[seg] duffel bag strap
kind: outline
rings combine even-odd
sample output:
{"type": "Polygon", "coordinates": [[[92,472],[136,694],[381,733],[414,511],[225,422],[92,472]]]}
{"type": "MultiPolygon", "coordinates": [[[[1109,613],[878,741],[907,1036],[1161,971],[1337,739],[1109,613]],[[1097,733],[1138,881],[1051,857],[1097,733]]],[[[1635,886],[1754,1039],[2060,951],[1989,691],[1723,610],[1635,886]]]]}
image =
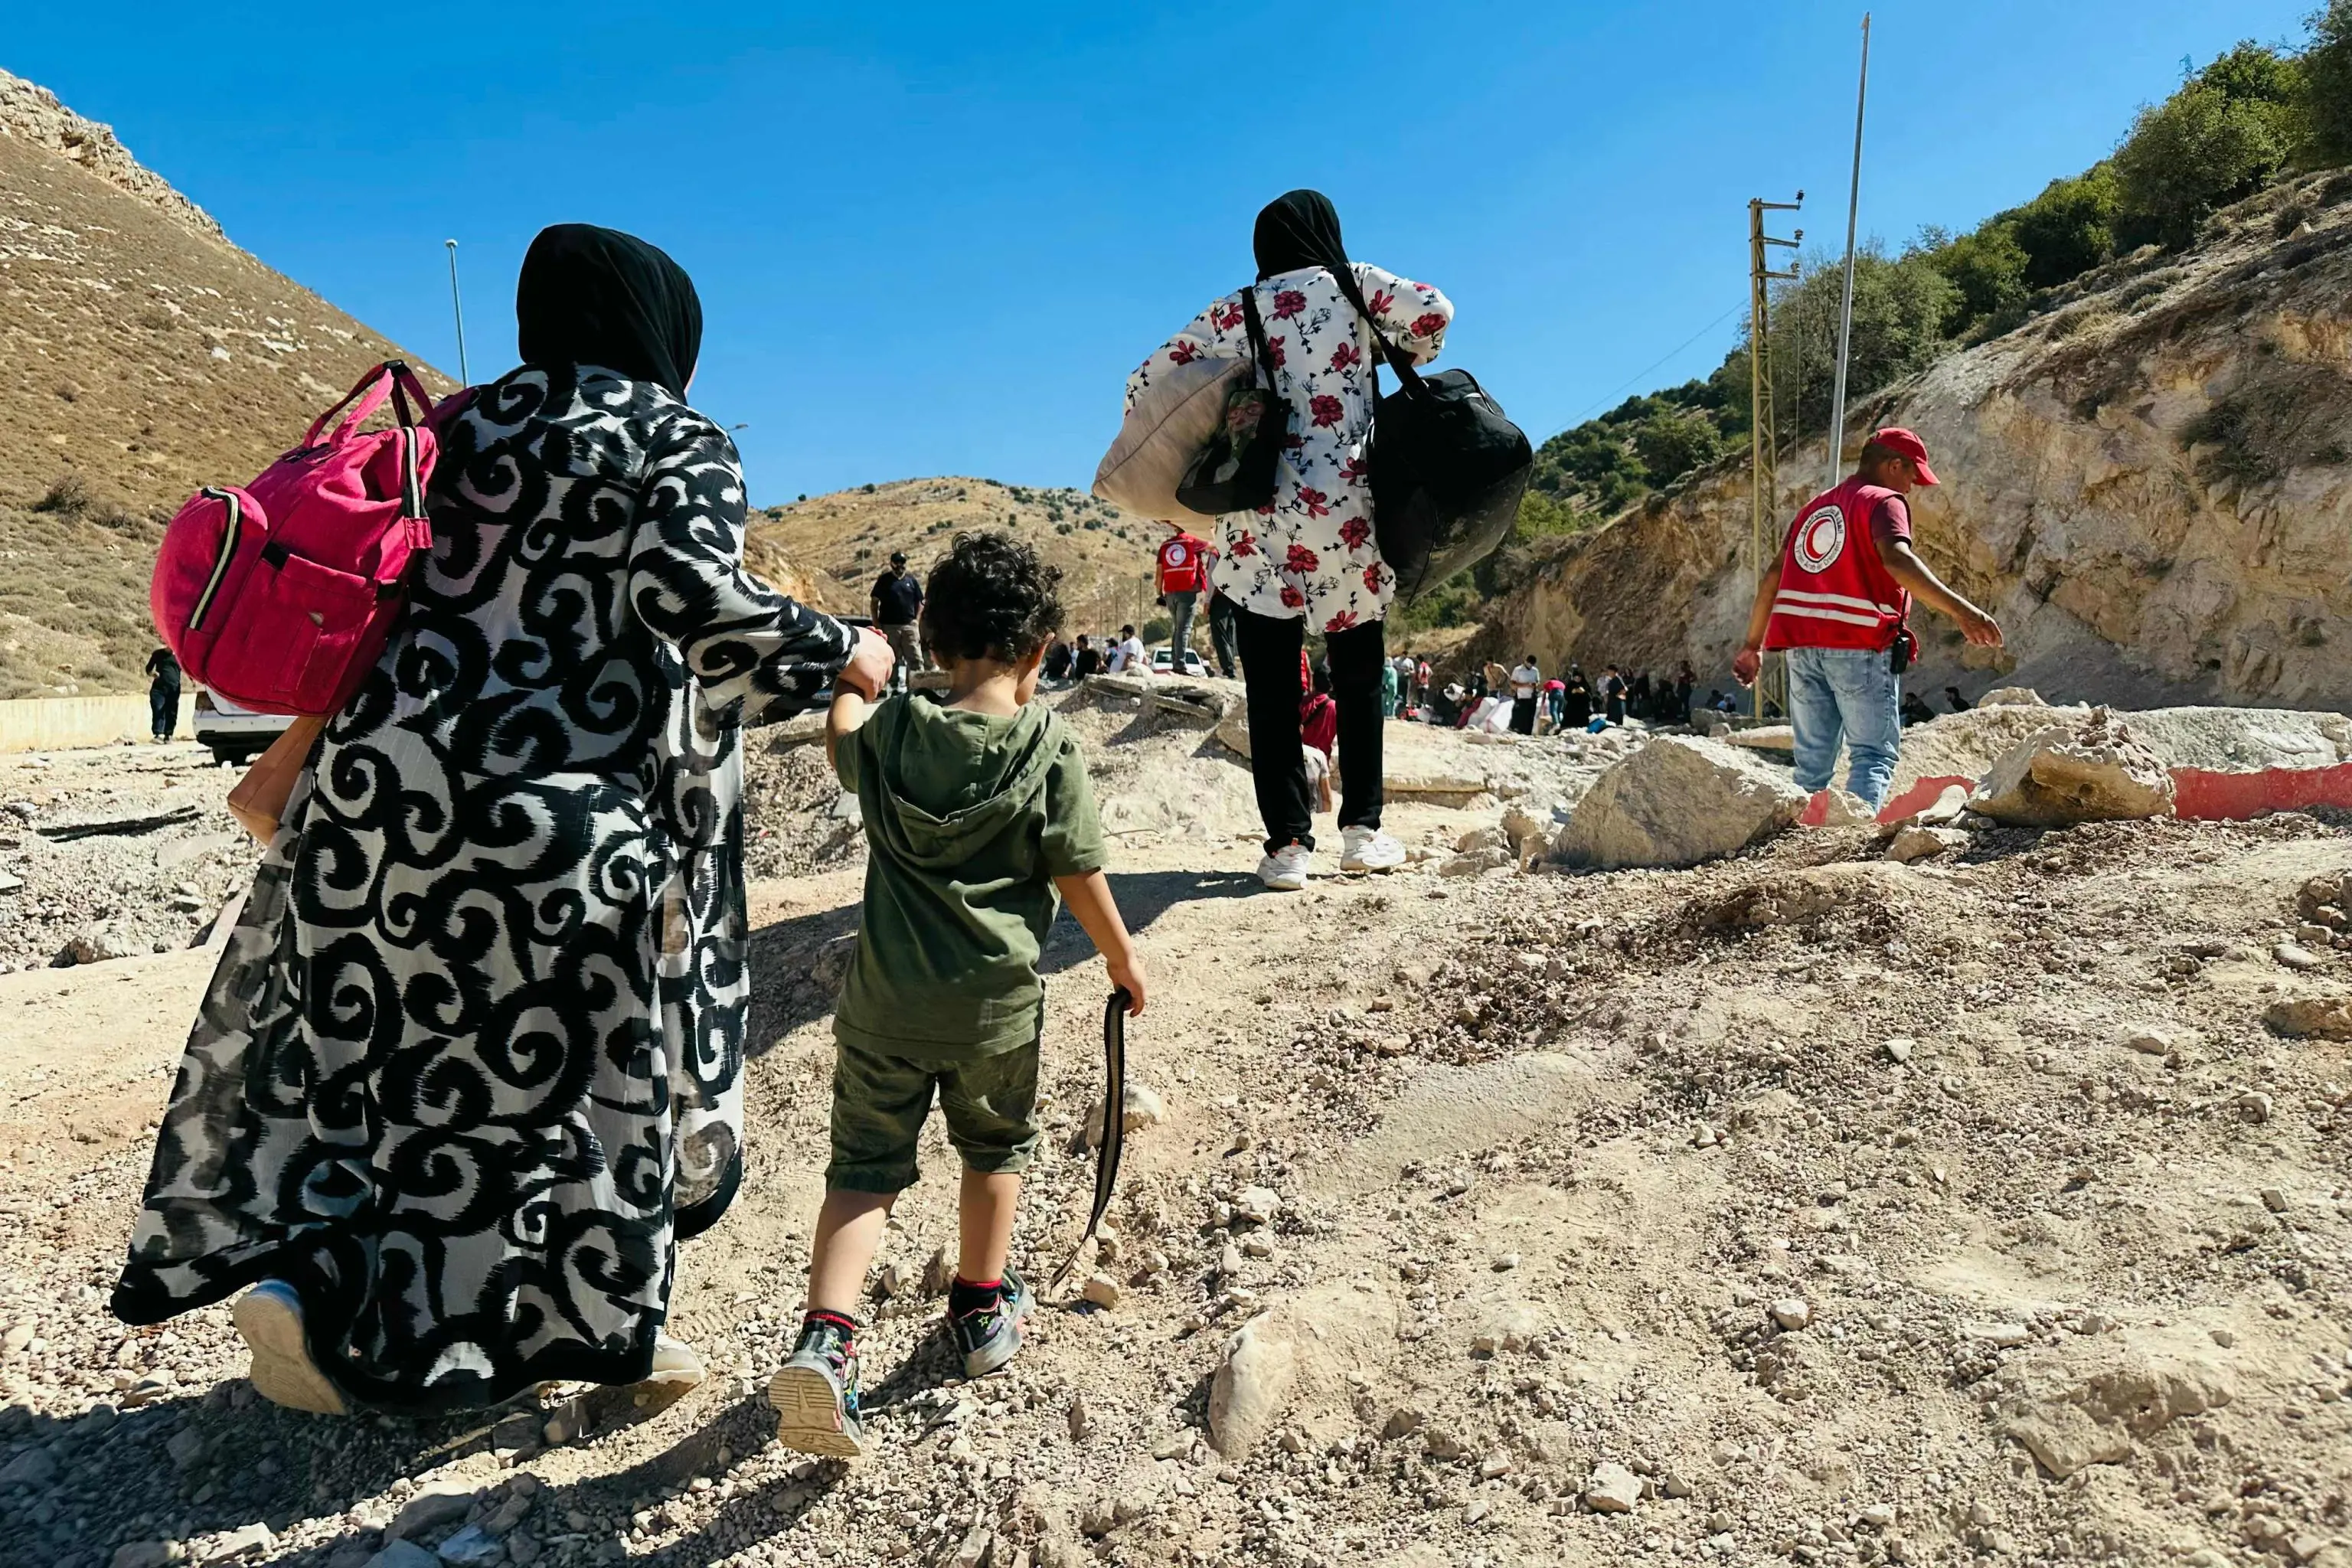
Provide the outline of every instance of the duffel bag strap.
{"type": "Polygon", "coordinates": [[[1113,991],[1106,1005],[1103,1026],[1105,1073],[1102,1126],[1092,1206],[1086,1229],[1068,1256],[1047,1282],[1045,1294],[1052,1295],[1062,1288],[1083,1258],[1087,1257],[1113,1196],[1124,1143],[1125,1020],[1132,997],[1123,986],[1113,991]]]}
{"type": "Polygon", "coordinates": [[[1277,391],[1274,366],[1255,299],[1255,283],[1244,286],[1241,293],[1246,331],[1255,368],[1263,374],[1267,390],[1271,393],[1277,391]]]}
{"type": "MultiPolygon", "coordinates": [[[[1370,329],[1378,349],[1408,391],[1418,394],[1423,389],[1423,377],[1410,357],[1391,344],[1382,333],[1377,318],[1370,310],[1355,278],[1351,266],[1333,271],[1334,279],[1343,295],[1370,329]]],[[[1376,366],[1374,386],[1377,394],[1377,370],[1376,366]]]]}

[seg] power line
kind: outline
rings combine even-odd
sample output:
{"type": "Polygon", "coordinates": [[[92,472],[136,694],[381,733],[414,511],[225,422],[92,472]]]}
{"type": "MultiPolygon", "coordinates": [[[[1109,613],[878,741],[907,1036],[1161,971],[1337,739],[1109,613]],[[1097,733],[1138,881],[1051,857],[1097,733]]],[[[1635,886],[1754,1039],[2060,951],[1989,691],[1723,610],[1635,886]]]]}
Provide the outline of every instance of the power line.
{"type": "Polygon", "coordinates": [[[1616,401],[1625,391],[1670,362],[1745,307],[1735,305],[1648,366],[1632,375],[1618,387],[1597,401],[1561,429],[1566,430],[1587,422],[1594,414],[1616,401]]]}

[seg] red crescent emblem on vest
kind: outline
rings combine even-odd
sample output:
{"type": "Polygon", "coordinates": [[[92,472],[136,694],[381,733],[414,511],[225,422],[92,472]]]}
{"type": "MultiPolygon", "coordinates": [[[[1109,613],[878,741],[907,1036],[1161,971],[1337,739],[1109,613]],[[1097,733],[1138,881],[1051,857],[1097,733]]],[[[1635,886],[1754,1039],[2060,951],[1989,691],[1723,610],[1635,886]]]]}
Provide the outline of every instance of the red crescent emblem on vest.
{"type": "Polygon", "coordinates": [[[1792,551],[1797,564],[1809,574],[1820,574],[1838,559],[1845,543],[1846,521],[1842,509],[1832,504],[1820,509],[1806,519],[1794,536],[1792,551]]]}

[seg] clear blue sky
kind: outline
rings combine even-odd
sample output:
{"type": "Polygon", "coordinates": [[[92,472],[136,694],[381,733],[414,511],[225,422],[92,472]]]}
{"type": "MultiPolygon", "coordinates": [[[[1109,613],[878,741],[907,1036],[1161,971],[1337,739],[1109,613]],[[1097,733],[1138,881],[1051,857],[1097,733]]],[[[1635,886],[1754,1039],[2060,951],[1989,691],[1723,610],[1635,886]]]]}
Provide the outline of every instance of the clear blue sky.
{"type": "MultiPolygon", "coordinates": [[[[1808,241],[1841,238],[1861,4],[1387,4],[731,5],[168,5],[138,1],[106,13],[103,39],[76,6],[13,5],[0,62],[103,121],[258,257],[455,374],[442,239],[460,238],[473,372],[483,379],[511,363],[513,270],[541,225],[579,219],[626,227],[668,248],[698,279],[709,326],[694,401],[740,432],[754,498],[764,503],[870,480],[948,472],[1082,486],[1116,427],[1124,374],[1215,295],[1250,276],[1249,219],[1265,198],[1304,184],[1335,197],[1353,255],[1442,287],[1459,310],[1450,348],[1539,440],[1623,395],[1709,371],[1733,340],[1745,290],[1745,199],[1806,189],[1808,241]]],[[[1862,227],[1897,243],[1928,222],[1963,227],[2108,153],[2135,109],[2239,37],[2294,37],[2313,0],[1904,0],[1877,8],[1862,227]]]]}

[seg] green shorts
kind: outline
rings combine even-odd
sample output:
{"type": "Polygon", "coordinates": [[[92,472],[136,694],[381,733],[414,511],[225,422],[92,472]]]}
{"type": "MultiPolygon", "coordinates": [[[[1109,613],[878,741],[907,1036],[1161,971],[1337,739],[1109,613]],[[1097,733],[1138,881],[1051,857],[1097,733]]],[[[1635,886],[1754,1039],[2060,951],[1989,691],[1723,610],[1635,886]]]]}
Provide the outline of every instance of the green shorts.
{"type": "Polygon", "coordinates": [[[826,1186],[864,1193],[892,1194],[913,1185],[918,1177],[917,1145],[936,1088],[950,1138],[967,1169],[986,1173],[1012,1173],[1026,1170],[1041,1133],[1034,1121],[1040,1047],[1035,1043],[961,1064],[907,1060],[837,1041],[826,1186]]]}

